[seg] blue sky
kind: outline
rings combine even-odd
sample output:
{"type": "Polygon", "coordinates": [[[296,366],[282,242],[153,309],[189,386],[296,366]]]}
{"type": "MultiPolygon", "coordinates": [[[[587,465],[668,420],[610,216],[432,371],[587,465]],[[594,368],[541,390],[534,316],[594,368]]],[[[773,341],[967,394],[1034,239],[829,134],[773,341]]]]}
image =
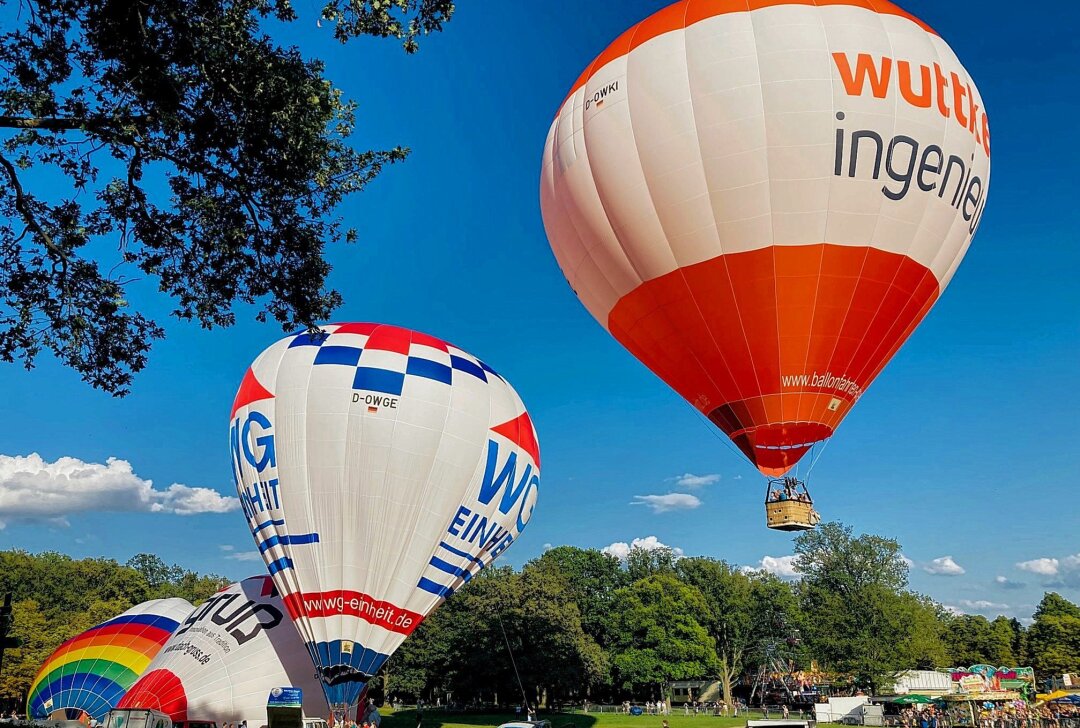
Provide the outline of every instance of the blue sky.
{"type": "MultiPolygon", "coordinates": [[[[413,156],[342,206],[346,221],[360,229],[360,244],[332,248],[333,282],[346,296],[337,319],[387,321],[434,333],[489,361],[513,382],[535,419],[543,452],[543,488],[533,522],[504,559],[518,566],[553,543],[598,547],[650,537],[689,553],[784,569],[792,537],[763,528],[761,480],[688,405],[630,356],[594,322],[566,285],[545,240],[537,195],[540,155],[553,112],[580,71],[616,35],[663,4],[655,1],[507,3],[463,3],[443,34],[425,40],[417,56],[405,57],[392,42],[361,41],[342,47],[315,24],[315,0],[301,0],[304,21],[287,29],[287,40],[328,61],[328,75],[360,104],[357,146],[411,145],[413,156]],[[692,493],[701,506],[658,513],[634,496],[692,493]],[[685,473],[709,482],[690,489],[685,473]]],[[[1015,4],[910,0],[904,5],[944,35],[979,84],[994,132],[992,187],[985,217],[967,258],[937,307],[845,421],[814,470],[812,486],[824,517],[898,539],[911,560],[913,587],[968,612],[1029,616],[1047,584],[1080,600],[1080,513],[1075,494],[1080,403],[1076,385],[1080,355],[1080,228],[1075,204],[1077,149],[1071,138],[1080,104],[1063,89],[1080,59],[1073,27],[1080,11],[1058,8],[1056,22],[1037,12],[1017,13],[1015,4]]],[[[247,364],[282,333],[243,308],[233,329],[209,332],[173,320],[130,396],[119,401],[90,389],[45,357],[30,374],[13,365],[0,365],[0,388],[5,394],[0,456],[29,456],[104,464],[110,457],[129,462],[134,474],[102,465],[94,475],[162,491],[174,483],[232,494],[226,435],[227,409],[247,364]]],[[[237,559],[254,551],[240,512],[179,515],[167,511],[215,501],[183,489],[151,497],[164,512],[81,512],[69,501],[67,526],[0,513],[0,548],[55,549],[77,556],[103,555],[123,561],[139,551],[154,551],[167,561],[239,578],[261,570],[261,562],[237,559]]],[[[167,301],[150,304],[163,322],[167,301]]]]}

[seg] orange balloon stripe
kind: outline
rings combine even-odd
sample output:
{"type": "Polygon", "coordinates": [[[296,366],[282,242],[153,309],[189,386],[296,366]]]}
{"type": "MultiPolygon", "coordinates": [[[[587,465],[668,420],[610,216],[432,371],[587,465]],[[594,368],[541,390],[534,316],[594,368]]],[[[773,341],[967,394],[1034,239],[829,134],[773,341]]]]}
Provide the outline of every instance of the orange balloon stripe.
{"type": "Polygon", "coordinates": [[[775,246],[719,256],[648,281],[619,300],[609,316],[608,330],[634,355],[718,425],[761,471],[772,476],[784,473],[815,443],[830,436],[854,403],[915,328],[939,296],[939,283],[929,269],[904,256],[870,247],[821,244],[800,246],[775,246]]]}
{"type": "Polygon", "coordinates": [[[118,633],[105,637],[99,634],[82,635],[68,642],[65,646],[63,652],[57,651],[50,662],[54,661],[64,661],[68,652],[83,649],[87,647],[104,646],[127,647],[144,654],[153,655],[163,646],[169,635],[163,630],[159,630],[162,634],[161,638],[139,634],[128,634],[118,633]]]}
{"type": "Polygon", "coordinates": [[[768,7],[787,5],[826,6],[842,5],[864,8],[880,14],[898,16],[910,20],[928,32],[937,35],[930,26],[888,0],[680,0],[656,13],[627,30],[608,46],[585,70],[574,83],[560,107],[579,89],[586,84],[595,72],[611,61],[624,55],[651,39],[668,32],[685,28],[697,22],[720,15],[737,12],[747,12],[768,7]]]}

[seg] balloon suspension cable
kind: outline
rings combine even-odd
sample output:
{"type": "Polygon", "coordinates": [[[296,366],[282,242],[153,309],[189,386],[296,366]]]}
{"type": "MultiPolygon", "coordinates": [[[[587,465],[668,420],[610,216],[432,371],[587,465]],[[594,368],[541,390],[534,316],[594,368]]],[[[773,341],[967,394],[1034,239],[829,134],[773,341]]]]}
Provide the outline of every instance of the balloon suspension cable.
{"type": "Polygon", "coordinates": [[[530,711],[529,706],[529,702],[520,677],[513,654],[500,613],[496,610],[496,616],[499,622],[501,631],[504,639],[519,688],[521,692],[526,710],[526,719],[530,711]]]}
{"type": "Polygon", "coordinates": [[[831,441],[831,436],[814,444],[812,449],[817,451],[813,456],[805,477],[805,480],[809,480],[809,477],[815,466],[818,461],[831,441]],[[817,448],[818,443],[822,445],[821,448],[817,448]]]}

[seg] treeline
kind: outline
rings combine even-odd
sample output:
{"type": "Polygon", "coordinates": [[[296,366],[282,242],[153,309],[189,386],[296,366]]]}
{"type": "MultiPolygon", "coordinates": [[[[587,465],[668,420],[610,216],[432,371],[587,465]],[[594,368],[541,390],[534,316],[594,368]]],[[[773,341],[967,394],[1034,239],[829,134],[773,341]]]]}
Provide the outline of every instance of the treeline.
{"type": "Polygon", "coordinates": [[[139,554],[123,565],[108,559],[91,558],[78,560],[56,552],[33,554],[20,550],[0,551],[0,600],[5,594],[12,593],[13,634],[21,643],[19,648],[5,650],[0,681],[0,704],[7,703],[19,708],[40,666],[60,643],[142,602],[155,598],[181,597],[193,603],[201,602],[230,582],[222,576],[198,574],[175,565],[171,566],[152,554],[139,554]]]}
{"type": "MultiPolygon", "coordinates": [[[[768,660],[790,661],[804,670],[814,664],[840,682],[872,692],[887,686],[895,672],[908,668],[930,669],[986,663],[1001,666],[1033,665],[1039,678],[1080,672],[1080,608],[1057,594],[1046,593],[1027,629],[1014,619],[955,614],[907,587],[909,568],[896,541],[870,535],[854,536],[849,528],[831,522],[800,536],[795,543],[797,580],[787,581],[762,571],[750,572],[712,557],[680,557],[668,550],[632,550],[624,562],[598,551],[567,546],[550,549],[517,571],[507,567],[487,568],[432,614],[389,660],[373,687],[386,697],[435,699],[511,703],[521,699],[515,668],[531,701],[658,699],[662,684],[671,680],[720,679],[727,699],[742,679],[768,660]]],[[[76,560],[57,553],[30,554],[17,551],[0,552],[0,594],[13,592],[15,631],[23,646],[7,651],[0,681],[0,702],[22,700],[40,664],[60,642],[147,599],[177,596],[198,604],[227,583],[226,579],[165,565],[158,557],[142,553],[123,565],[104,559],[76,560]]]]}
{"type": "Polygon", "coordinates": [[[518,571],[503,567],[484,570],[424,622],[386,665],[380,686],[389,696],[408,699],[452,696],[453,702],[520,702],[514,663],[531,702],[577,700],[621,702],[624,698],[657,699],[665,681],[719,678],[727,700],[740,681],[768,660],[790,661],[804,669],[814,664],[840,682],[872,692],[888,686],[897,671],[974,665],[1033,666],[1040,678],[1080,671],[1080,608],[1055,593],[1047,593],[1036,611],[1034,624],[1026,629],[1016,619],[954,614],[929,598],[907,589],[909,568],[896,541],[871,535],[853,536],[850,529],[833,522],[801,535],[796,542],[798,580],[785,581],[765,572],[749,572],[720,560],[704,557],[678,557],[670,551],[634,549],[624,563],[599,551],[566,546],[550,549],[518,571]]]}

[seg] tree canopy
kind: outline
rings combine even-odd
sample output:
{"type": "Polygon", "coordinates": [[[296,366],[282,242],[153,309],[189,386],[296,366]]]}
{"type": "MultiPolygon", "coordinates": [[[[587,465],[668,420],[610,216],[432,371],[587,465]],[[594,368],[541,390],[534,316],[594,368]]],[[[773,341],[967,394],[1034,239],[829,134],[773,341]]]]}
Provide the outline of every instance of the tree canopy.
{"type": "MultiPolygon", "coordinates": [[[[311,327],[328,316],[341,301],[340,293],[326,287],[325,244],[356,239],[355,231],[343,229],[335,211],[345,197],[364,188],[386,166],[406,158],[406,147],[361,151],[350,146],[356,108],[325,75],[323,64],[273,40],[266,29],[299,19],[290,0],[21,0],[8,13],[18,21],[0,36],[0,231],[0,359],[32,367],[41,351],[50,351],[91,385],[118,395],[128,391],[133,375],[145,366],[151,343],[165,334],[162,326],[128,298],[131,284],[147,276],[173,301],[172,315],[208,328],[233,325],[235,303],[257,304],[259,321],[270,317],[286,328],[311,327]]],[[[320,15],[342,43],[361,35],[399,38],[407,52],[415,52],[419,35],[440,30],[455,10],[451,0],[326,0],[320,15]]]]}
{"type": "MultiPolygon", "coordinates": [[[[1040,678],[1080,671],[1080,607],[1055,593],[1046,594],[1029,629],[1012,618],[954,614],[927,597],[906,589],[907,569],[895,541],[855,534],[841,524],[826,524],[819,533],[807,533],[796,541],[798,579],[785,579],[708,557],[634,553],[622,561],[600,551],[567,546],[553,548],[516,570],[505,566],[485,569],[430,615],[387,662],[372,689],[388,697],[432,700],[452,693],[454,701],[548,704],[587,699],[594,702],[666,698],[662,684],[674,680],[719,680],[726,696],[748,694],[752,674],[775,658],[806,670],[813,664],[847,684],[885,690],[898,670],[941,669],[979,664],[1034,667],[1040,678]]],[[[146,599],[177,595],[197,603],[215,592],[226,580],[170,565],[151,554],[138,554],[123,565],[104,559],[76,559],[50,552],[35,555],[17,551],[0,552],[0,595],[12,591],[15,616],[13,633],[23,644],[6,655],[0,698],[20,699],[43,660],[60,642],[146,599]]]]}
{"type": "Polygon", "coordinates": [[[49,655],[64,641],[113,617],[137,604],[150,599],[179,597],[198,604],[229,583],[226,579],[213,575],[201,575],[177,566],[166,565],[158,556],[140,553],[123,565],[109,559],[91,558],[79,560],[54,552],[31,554],[20,550],[0,551],[0,596],[12,593],[13,621],[12,634],[20,640],[20,647],[5,651],[3,673],[0,677],[0,699],[22,700],[38,670],[49,655]]]}

